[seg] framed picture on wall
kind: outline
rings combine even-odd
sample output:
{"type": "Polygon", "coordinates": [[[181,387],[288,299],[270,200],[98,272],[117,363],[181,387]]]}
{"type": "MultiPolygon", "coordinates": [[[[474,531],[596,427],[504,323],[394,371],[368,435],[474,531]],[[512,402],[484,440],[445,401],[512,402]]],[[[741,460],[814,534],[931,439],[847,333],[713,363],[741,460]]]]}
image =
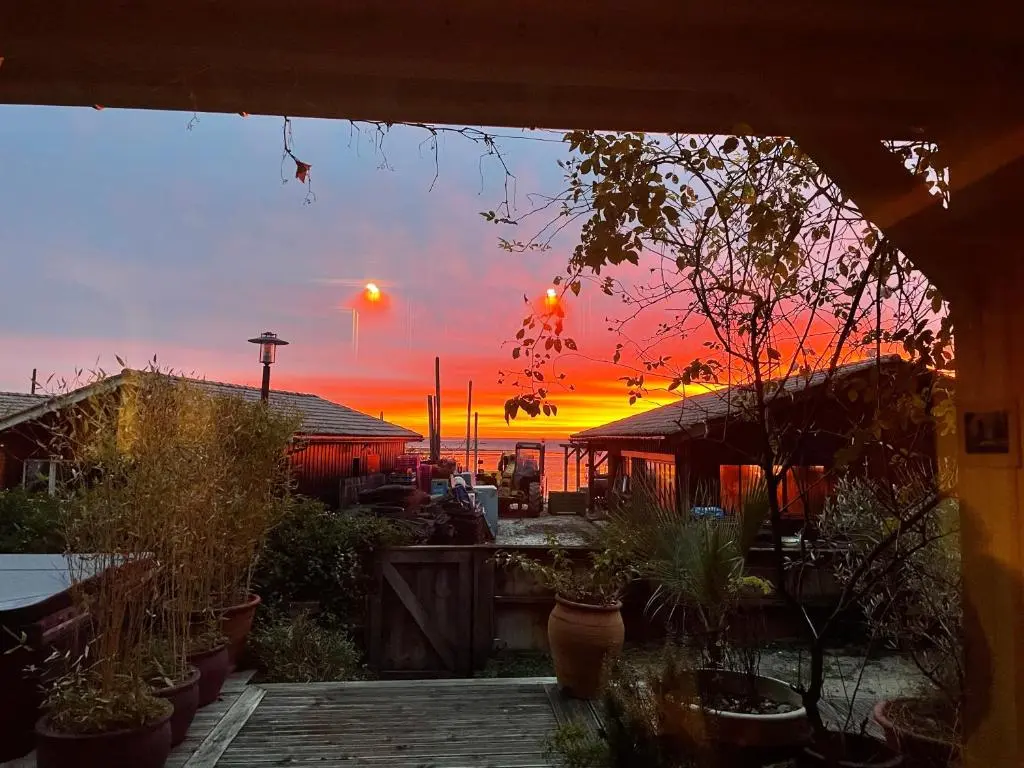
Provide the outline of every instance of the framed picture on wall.
{"type": "Polygon", "coordinates": [[[1016,403],[965,403],[958,426],[964,462],[974,466],[1012,467],[1019,466],[1021,452],[1019,422],[1019,411],[1016,403]]]}

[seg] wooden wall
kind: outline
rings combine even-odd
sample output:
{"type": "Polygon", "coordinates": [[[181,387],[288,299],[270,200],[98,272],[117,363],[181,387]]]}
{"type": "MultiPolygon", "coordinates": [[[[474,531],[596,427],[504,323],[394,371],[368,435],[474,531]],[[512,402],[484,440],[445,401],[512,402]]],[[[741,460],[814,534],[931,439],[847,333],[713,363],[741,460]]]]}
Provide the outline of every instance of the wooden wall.
{"type": "Polygon", "coordinates": [[[394,440],[382,441],[344,441],[310,440],[303,449],[292,455],[292,465],[298,492],[319,499],[333,506],[338,506],[340,482],[342,478],[370,474],[367,458],[371,453],[380,456],[380,465],[376,472],[387,473],[393,471],[397,457],[405,452],[406,440],[394,440]],[[358,459],[358,468],[354,465],[358,459]]]}

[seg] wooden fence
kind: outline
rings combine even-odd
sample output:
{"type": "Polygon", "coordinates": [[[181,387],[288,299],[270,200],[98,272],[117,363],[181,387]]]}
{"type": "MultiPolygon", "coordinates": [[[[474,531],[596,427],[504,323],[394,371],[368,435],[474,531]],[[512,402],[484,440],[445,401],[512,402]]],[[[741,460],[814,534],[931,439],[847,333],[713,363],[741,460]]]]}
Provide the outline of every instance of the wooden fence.
{"type": "MultiPolygon", "coordinates": [[[[494,650],[547,650],[547,619],[554,602],[552,593],[537,582],[533,576],[517,568],[496,568],[493,559],[498,547],[491,545],[469,546],[418,546],[394,548],[381,552],[377,559],[374,588],[371,594],[367,643],[370,666],[383,677],[466,677],[483,668],[494,650]]],[[[652,618],[645,608],[652,589],[646,583],[633,584],[623,601],[627,641],[644,642],[665,636],[665,615],[652,618]]],[[[782,610],[776,597],[753,602],[749,607],[765,614],[772,638],[778,639],[796,634],[787,611],[782,610]]],[[[826,605],[839,589],[829,575],[811,569],[800,582],[806,599],[826,605]]],[[[551,557],[546,546],[500,546],[501,551],[514,552],[542,561],[551,557]]],[[[748,565],[749,571],[772,581],[766,552],[754,551],[748,565]]],[[[568,550],[580,568],[588,566],[590,550],[582,548],[568,550]]]]}
{"type": "Polygon", "coordinates": [[[368,650],[371,667],[386,677],[452,677],[469,676],[486,663],[493,641],[493,551],[490,547],[468,546],[411,546],[383,551],[377,559],[374,591],[371,596],[368,635],[368,650]]]}

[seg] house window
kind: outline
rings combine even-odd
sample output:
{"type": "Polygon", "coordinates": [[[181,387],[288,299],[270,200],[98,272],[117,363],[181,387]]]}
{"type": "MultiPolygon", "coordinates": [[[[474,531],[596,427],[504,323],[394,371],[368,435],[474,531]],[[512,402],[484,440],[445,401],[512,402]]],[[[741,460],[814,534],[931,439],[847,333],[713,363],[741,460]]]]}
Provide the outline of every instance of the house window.
{"type": "Polygon", "coordinates": [[[59,471],[61,461],[53,459],[29,459],[24,462],[22,483],[26,490],[34,492],[46,492],[53,497],[56,493],[59,471]]]}
{"type": "MultiPolygon", "coordinates": [[[[789,468],[777,489],[779,505],[784,518],[805,519],[808,513],[815,517],[822,511],[827,493],[827,481],[824,466],[800,466],[789,468]]],[[[755,465],[721,465],[720,470],[720,490],[721,506],[729,513],[740,511],[748,497],[764,487],[764,474],[760,467],[755,465]]]]}

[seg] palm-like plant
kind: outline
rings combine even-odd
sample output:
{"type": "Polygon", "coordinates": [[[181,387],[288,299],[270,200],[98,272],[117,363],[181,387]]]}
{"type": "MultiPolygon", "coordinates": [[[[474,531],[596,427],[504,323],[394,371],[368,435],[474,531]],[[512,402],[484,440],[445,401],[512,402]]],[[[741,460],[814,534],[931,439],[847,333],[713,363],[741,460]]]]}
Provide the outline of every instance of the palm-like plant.
{"type": "MultiPolygon", "coordinates": [[[[632,561],[640,575],[651,580],[655,586],[647,607],[654,613],[668,611],[671,617],[678,611],[696,618],[699,628],[698,646],[706,662],[721,666],[731,618],[735,615],[739,598],[750,592],[763,594],[771,589],[765,581],[746,574],[745,559],[767,514],[767,497],[763,485],[748,493],[740,510],[732,510],[720,517],[698,514],[695,507],[666,504],[649,484],[639,477],[633,484],[633,492],[610,512],[606,534],[612,545],[632,561]]],[[[707,498],[710,494],[703,492],[697,496],[707,498]]]]}

